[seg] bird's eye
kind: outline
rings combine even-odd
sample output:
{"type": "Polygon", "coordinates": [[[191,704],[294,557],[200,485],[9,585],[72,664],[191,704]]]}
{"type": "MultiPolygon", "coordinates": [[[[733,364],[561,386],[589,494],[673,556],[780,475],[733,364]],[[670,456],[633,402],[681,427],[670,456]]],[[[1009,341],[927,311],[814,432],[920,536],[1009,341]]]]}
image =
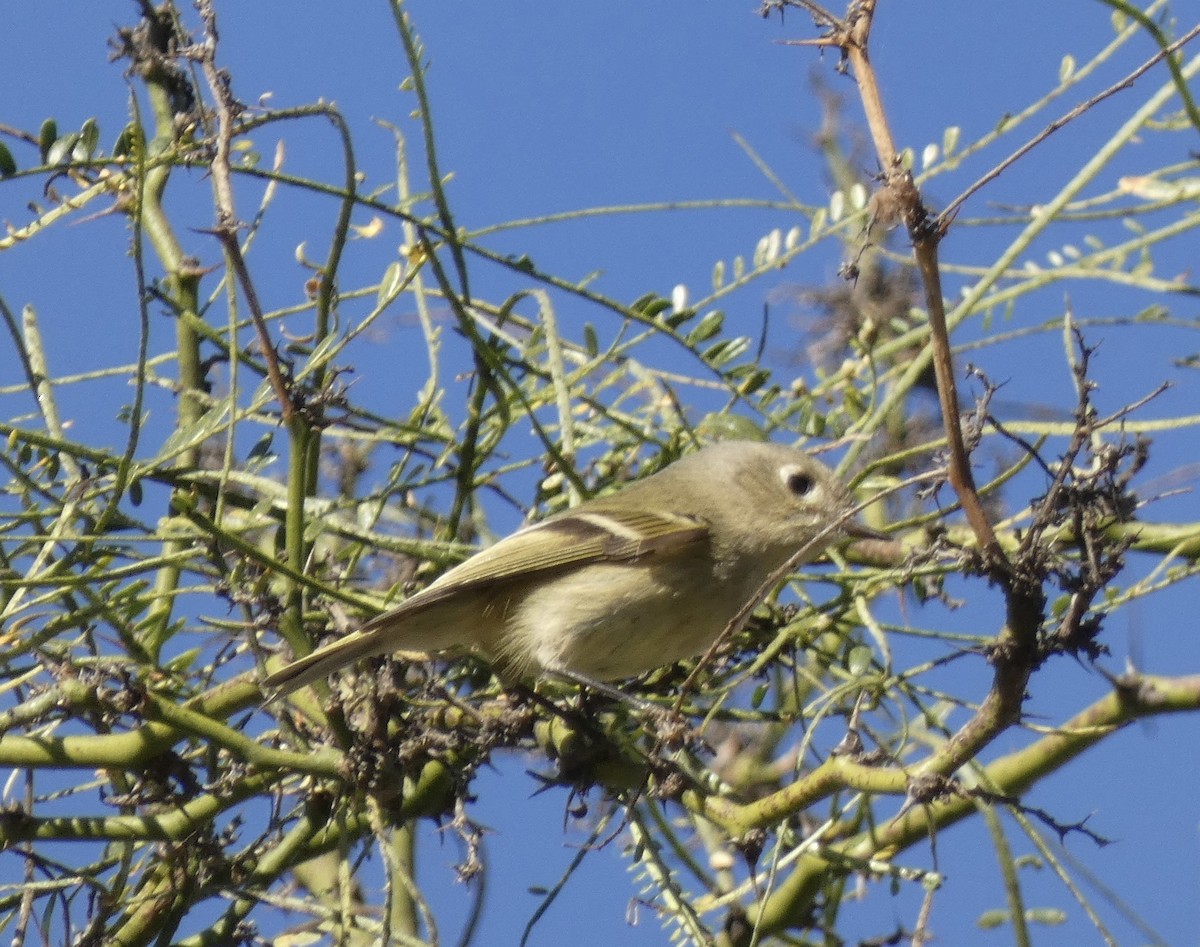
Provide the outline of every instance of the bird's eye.
{"type": "Polygon", "coordinates": [[[812,493],[816,485],[814,478],[806,472],[795,470],[784,470],[783,475],[785,484],[790,492],[797,497],[805,497],[812,493]]]}

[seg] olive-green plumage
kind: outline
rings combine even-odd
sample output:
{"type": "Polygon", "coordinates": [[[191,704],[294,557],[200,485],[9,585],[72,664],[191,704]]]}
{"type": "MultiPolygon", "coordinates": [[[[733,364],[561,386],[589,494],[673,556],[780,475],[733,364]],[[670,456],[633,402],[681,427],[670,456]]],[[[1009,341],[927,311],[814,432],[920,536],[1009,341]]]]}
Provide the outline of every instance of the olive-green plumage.
{"type": "Polygon", "coordinates": [[[702,449],[650,476],[515,533],[454,568],[392,610],[367,622],[362,628],[276,671],[263,682],[269,690],[287,693],[361,659],[398,650],[433,652],[472,649],[484,654],[509,676],[528,677],[555,671],[594,680],[622,679],[704,652],[772,574],[799,552],[805,562],[839,539],[872,533],[849,518],[852,503],[830,470],[803,452],[779,445],[728,440],[702,449]]]}

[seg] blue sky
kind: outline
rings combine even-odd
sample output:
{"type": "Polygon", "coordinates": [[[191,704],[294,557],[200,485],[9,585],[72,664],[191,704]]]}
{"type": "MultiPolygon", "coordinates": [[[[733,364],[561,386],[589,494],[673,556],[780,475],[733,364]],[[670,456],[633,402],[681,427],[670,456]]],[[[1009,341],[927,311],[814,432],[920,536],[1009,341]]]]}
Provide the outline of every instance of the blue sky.
{"type": "MultiPolygon", "coordinates": [[[[408,7],[426,47],[441,166],[460,225],[470,228],[584,207],[715,198],[779,199],[779,194],[734,139],[740,135],[805,204],[824,204],[832,185],[809,140],[822,119],[813,76],[846,97],[848,121],[858,119],[852,81],[834,74],[834,56],[778,42],[814,33],[798,11],[763,21],[748,0],[683,5],[622,0],[598,5],[413,0],[408,7]]],[[[986,6],[934,0],[921,4],[882,4],[873,53],[896,136],[918,152],[954,124],[969,142],[1054,86],[1064,52],[1084,61],[1113,37],[1106,5],[1076,0],[1056,4],[1052,18],[1033,0],[986,6]]],[[[1076,836],[1067,847],[1148,919],[1166,943],[1194,942],[1200,919],[1193,894],[1199,882],[1196,720],[1186,716],[1131,727],[1038,786],[1027,799],[1065,822],[1090,816],[1090,827],[1117,842],[1098,851],[1076,836]]],[[[397,122],[409,133],[412,163],[421,160],[410,96],[398,88],[407,71],[390,13],[384,3],[300,4],[220,4],[223,60],[246,104],[270,92],[273,107],[334,100],[353,128],[366,188],[387,184],[394,172],[393,137],[373,120],[397,122]]],[[[626,301],[683,283],[702,291],[716,261],[751,255],[761,235],[799,221],[776,208],[629,214],[505,231],[486,241],[499,253],[529,253],[542,268],[577,279],[599,268],[597,287],[626,301]]],[[[32,302],[41,314],[55,372],[68,373],[131,357],[135,336],[126,324],[134,296],[123,221],[111,215],[69,227],[0,255],[0,292],[13,310],[32,302]]],[[[129,90],[102,41],[132,16],[132,3],[10,3],[0,41],[8,88],[0,98],[0,122],[33,130],[50,114],[64,131],[96,116],[107,148],[124,122],[129,90]]],[[[492,827],[486,943],[513,943],[538,901],[526,888],[554,883],[585,836],[574,828],[563,835],[563,794],[533,795],[540,761],[510,758],[478,778],[476,818],[492,827]]],[[[1050,198],[1145,95],[1117,96],[1057,135],[971,201],[943,248],[949,265],[984,265],[1013,233],[974,222],[1002,205],[1027,206],[1050,198]]],[[[624,916],[634,889],[618,856],[622,838],[594,856],[537,928],[532,944],[664,944],[666,935],[646,913],[629,929],[624,916]]],[[[1151,418],[1195,412],[1196,383],[1170,359],[1200,349],[1193,328],[1157,331],[1095,329],[1101,405],[1111,410],[1170,376],[1176,386],[1146,412],[1151,418]]],[[[980,824],[954,828],[938,840],[938,856],[949,885],[935,901],[933,928],[942,943],[1007,944],[1009,931],[979,933],[974,918],[1003,902],[993,852],[980,824]]],[[[1130,652],[1152,672],[1181,673],[1199,667],[1194,591],[1186,587],[1145,601],[1108,626],[1109,669],[1119,673],[1130,652]]],[[[300,239],[318,259],[335,209],[332,203],[286,191],[277,200],[254,256],[268,308],[301,301],[306,274],[293,259],[300,239]]],[[[397,313],[358,354],[355,391],[382,410],[406,411],[422,378],[422,346],[409,314],[397,313]]],[[[1070,381],[1058,335],[1050,333],[972,356],[1017,404],[1069,404],[1070,381]]],[[[1143,36],[1118,52],[1086,89],[1071,93],[1016,135],[927,185],[931,201],[942,205],[1025,137],[1086,95],[1126,73],[1153,49],[1143,36]]],[[[789,284],[820,286],[833,281],[841,254],[831,243],[728,303],[730,326],[755,334],[765,299],[789,284]]],[[[1106,692],[1107,682],[1092,670],[1064,659],[1036,674],[1029,710],[1053,722],[1106,692]]],[[[311,121],[266,130],[256,143],[268,164],[278,135],[286,138],[288,171],[337,179],[337,142],[326,124],[311,121]]],[[[117,382],[62,393],[75,429],[110,444],[121,436],[115,417],[122,396],[117,382]]],[[[172,187],[189,248],[203,263],[216,263],[203,173],[178,173],[172,187]]],[[[1127,315],[1159,300],[1194,322],[1196,304],[1083,283],[1072,287],[1070,305],[1081,318],[1127,315]]],[[[1115,188],[1118,178],[1186,159],[1195,139],[1148,132],[1104,172],[1098,190],[1115,188]]],[[[853,909],[855,934],[876,935],[915,920],[917,896],[876,883],[853,909]]],[[[428,876],[447,929],[468,896],[448,883],[457,851],[426,823],[422,833],[428,876]]],[[[1032,884],[1031,903],[1062,907],[1071,917],[1066,926],[1037,931],[1037,944],[1090,943],[1089,926],[1061,886],[1043,869],[1032,884]]],[[[812,314],[782,306],[773,314],[766,359],[783,374],[810,371],[793,359],[812,314]]],[[[352,243],[343,280],[356,286],[380,275],[403,238],[391,223],[379,238],[352,243]]],[[[999,598],[975,582],[962,612],[919,619],[980,634],[997,628],[999,598]]],[[[1167,478],[1196,460],[1193,433],[1160,436],[1146,479],[1167,478]]],[[[1035,325],[1059,315],[1066,304],[1061,287],[1029,296],[1011,316],[1014,326],[1035,325]]],[[[0,217],[20,224],[38,183],[0,185],[0,217]]],[[[471,276],[483,294],[500,299],[515,286],[512,274],[479,264],[471,276]]],[[[1194,496],[1166,499],[1146,512],[1150,520],[1199,520],[1194,496]]],[[[1194,242],[1168,247],[1159,269],[1165,275],[1194,266],[1194,242]]],[[[984,696],[987,668],[959,665],[958,691],[984,696]]],[[[1148,940],[1113,919],[1119,943],[1148,940]]],[[[239,191],[243,216],[252,215],[257,188],[239,191]]],[[[170,349],[170,331],[163,320],[154,348],[170,349]]],[[[951,296],[970,275],[947,274],[951,296]]],[[[599,318],[566,306],[563,319],[599,318]]],[[[1157,70],[1142,82],[1154,89],[1166,78],[1157,70]]],[[[10,142],[20,165],[33,155],[10,142]]],[[[1083,228],[1067,228],[1062,241],[1078,239],[1083,228]]],[[[0,860],[1,881],[17,862],[0,860]]]]}

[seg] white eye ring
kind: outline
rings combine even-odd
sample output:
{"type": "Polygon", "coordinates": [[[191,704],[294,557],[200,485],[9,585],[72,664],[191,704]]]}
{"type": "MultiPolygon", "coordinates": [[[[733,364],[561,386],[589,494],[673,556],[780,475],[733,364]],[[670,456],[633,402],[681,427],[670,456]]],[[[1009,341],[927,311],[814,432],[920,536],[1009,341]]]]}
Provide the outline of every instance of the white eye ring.
{"type": "Polygon", "coordinates": [[[802,499],[810,497],[816,490],[818,486],[817,480],[811,473],[800,467],[788,465],[780,469],[779,473],[781,480],[790,493],[795,497],[802,499]]]}

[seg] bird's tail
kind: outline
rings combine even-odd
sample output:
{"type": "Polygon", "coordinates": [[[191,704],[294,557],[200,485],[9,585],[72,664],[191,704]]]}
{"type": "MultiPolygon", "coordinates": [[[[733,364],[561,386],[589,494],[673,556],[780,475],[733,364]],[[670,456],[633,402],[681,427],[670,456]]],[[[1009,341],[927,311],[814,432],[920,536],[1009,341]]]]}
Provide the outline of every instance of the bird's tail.
{"type": "Polygon", "coordinates": [[[395,646],[376,630],[365,629],[350,633],[290,663],[269,675],[263,682],[263,689],[269,693],[272,699],[284,696],[313,682],[328,676],[337,670],[365,658],[393,651],[395,646]]]}

